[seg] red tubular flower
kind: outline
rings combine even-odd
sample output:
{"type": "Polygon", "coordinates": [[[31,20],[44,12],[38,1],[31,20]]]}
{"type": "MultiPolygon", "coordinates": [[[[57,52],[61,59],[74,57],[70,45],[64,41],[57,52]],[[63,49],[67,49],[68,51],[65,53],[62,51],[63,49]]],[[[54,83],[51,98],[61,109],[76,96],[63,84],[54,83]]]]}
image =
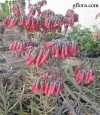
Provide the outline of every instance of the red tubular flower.
{"type": "Polygon", "coordinates": [[[13,43],[12,41],[12,43],[11,46],[12,44],[11,50],[16,51],[17,43],[15,40],[13,43]]]}
{"type": "Polygon", "coordinates": [[[60,83],[56,88],[56,90],[55,95],[58,96],[60,95],[61,91],[60,83]]]}
{"type": "Polygon", "coordinates": [[[74,57],[79,51],[79,49],[75,43],[70,43],[68,46],[68,52],[70,56],[70,57],[74,57]]]}
{"type": "Polygon", "coordinates": [[[63,89],[62,84],[63,86],[62,82],[64,81],[60,81],[58,80],[56,81],[55,94],[57,96],[59,96],[63,89]]]}
{"type": "Polygon", "coordinates": [[[51,56],[54,57],[56,49],[55,45],[54,47],[51,48],[51,56]]]}
{"type": "Polygon", "coordinates": [[[51,93],[52,87],[52,83],[50,83],[47,94],[47,96],[49,96],[53,93],[51,93]]]}
{"type": "Polygon", "coordinates": [[[61,55],[61,50],[58,44],[56,46],[55,53],[54,57],[59,58],[61,55]]]}
{"type": "Polygon", "coordinates": [[[68,52],[68,49],[67,44],[64,49],[64,52],[65,58],[69,58],[70,56],[68,52]]]}
{"type": "Polygon", "coordinates": [[[45,88],[44,94],[47,95],[48,95],[49,85],[50,85],[48,81],[47,83],[46,81],[45,88]]]}
{"type": "Polygon", "coordinates": [[[50,52],[49,48],[48,50],[45,51],[43,56],[39,64],[40,67],[42,64],[48,60],[50,52]]]}
{"type": "Polygon", "coordinates": [[[39,93],[39,81],[37,80],[33,82],[35,83],[32,84],[32,92],[35,93],[39,93]]]}
{"type": "Polygon", "coordinates": [[[27,65],[32,65],[32,64],[34,60],[33,56],[31,55],[29,55],[26,59],[27,65]]]}
{"type": "Polygon", "coordinates": [[[64,60],[65,56],[65,47],[66,46],[62,45],[61,52],[61,58],[63,58],[64,60]]]}
{"type": "Polygon", "coordinates": [[[41,89],[40,84],[40,80],[37,80],[36,83],[35,89],[35,93],[40,93],[40,87],[41,89]]]}
{"type": "Polygon", "coordinates": [[[35,93],[36,82],[35,84],[35,81],[32,85],[32,92],[35,93]]]}
{"type": "Polygon", "coordinates": [[[69,43],[68,46],[68,53],[70,57],[71,57],[73,53],[72,44],[73,43],[69,43]]]}
{"type": "Polygon", "coordinates": [[[90,71],[87,71],[86,76],[84,81],[84,85],[88,85],[94,81],[94,74],[92,70],[88,70],[90,71]]]}
{"type": "Polygon", "coordinates": [[[10,16],[7,16],[3,21],[4,26],[8,26],[10,22],[10,16]]]}
{"type": "Polygon", "coordinates": [[[31,26],[32,22],[32,18],[31,17],[27,17],[26,20],[25,27],[27,28],[31,26]]]}
{"type": "Polygon", "coordinates": [[[9,16],[5,18],[3,24],[4,22],[4,26],[6,26],[8,28],[12,28],[16,26],[17,25],[17,21],[18,21],[16,17],[9,16]]]}
{"type": "Polygon", "coordinates": [[[31,54],[26,57],[26,61],[28,65],[36,65],[36,60],[38,56],[39,50],[36,50],[36,53],[34,50],[33,54],[31,54]],[[30,57],[31,57],[31,58],[30,59],[30,57]]]}
{"type": "Polygon", "coordinates": [[[54,94],[55,94],[56,86],[56,82],[53,82],[51,93],[54,94]]]}
{"type": "Polygon", "coordinates": [[[83,82],[84,76],[80,70],[79,68],[76,68],[74,72],[75,76],[75,79],[78,85],[79,84],[82,82],[83,82]]]}
{"type": "Polygon", "coordinates": [[[41,61],[44,54],[43,55],[43,50],[41,48],[40,50],[36,60],[36,64],[34,64],[38,67],[39,66],[41,61]]]}
{"type": "Polygon", "coordinates": [[[18,52],[19,52],[19,51],[21,47],[21,46],[20,42],[17,42],[17,45],[15,50],[18,52]]]}
{"type": "Polygon", "coordinates": [[[42,80],[40,89],[40,93],[44,94],[45,92],[45,87],[46,81],[44,80],[42,80]]]}
{"type": "Polygon", "coordinates": [[[9,48],[11,51],[13,49],[13,45],[14,41],[10,43],[9,48]]]}
{"type": "Polygon", "coordinates": [[[48,95],[47,93],[48,96],[55,94],[56,82],[55,81],[51,81],[48,91],[48,95]]]}

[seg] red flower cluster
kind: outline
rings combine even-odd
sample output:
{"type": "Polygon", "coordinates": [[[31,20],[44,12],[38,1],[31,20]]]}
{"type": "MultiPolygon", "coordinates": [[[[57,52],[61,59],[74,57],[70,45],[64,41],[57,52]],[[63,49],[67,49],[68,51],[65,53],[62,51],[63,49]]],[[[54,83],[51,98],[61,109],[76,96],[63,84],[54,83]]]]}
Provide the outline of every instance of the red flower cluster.
{"type": "Polygon", "coordinates": [[[56,95],[56,96],[60,95],[61,91],[62,93],[63,87],[63,82],[59,80],[54,81],[48,80],[36,80],[38,81],[34,81],[32,87],[32,92],[35,93],[40,93],[44,94],[48,96],[52,95],[56,95]]]}
{"type": "Polygon", "coordinates": [[[32,17],[23,16],[20,18],[18,24],[21,26],[25,27],[28,32],[34,32],[42,30],[47,31],[51,30],[55,30],[56,32],[57,28],[58,30],[60,26],[61,27],[63,25],[64,21],[64,17],[61,15],[57,15],[47,18],[42,17],[44,16],[36,16],[35,18],[31,16],[32,17]]]}
{"type": "Polygon", "coordinates": [[[16,26],[18,21],[18,18],[14,16],[7,16],[4,20],[3,22],[6,27],[8,28],[12,28],[16,26]]]}
{"type": "Polygon", "coordinates": [[[74,73],[75,79],[78,85],[79,83],[79,86],[82,82],[83,85],[87,85],[91,84],[94,80],[94,71],[92,69],[88,70],[77,68],[76,67],[74,73]]]}
{"type": "Polygon", "coordinates": [[[21,53],[25,52],[30,49],[34,46],[34,45],[35,44],[30,41],[23,41],[19,42],[15,41],[12,41],[9,46],[9,48],[10,50],[15,52],[18,53],[18,52],[21,53]]]}
{"type": "Polygon", "coordinates": [[[39,25],[37,24],[37,20],[33,17],[28,17],[30,18],[26,18],[26,20],[24,26],[28,32],[32,32],[39,31],[39,25]]]}
{"type": "Polygon", "coordinates": [[[41,66],[47,61],[49,57],[50,51],[49,49],[39,49],[41,48],[37,49],[38,50],[34,53],[32,54],[34,55],[30,54],[26,59],[26,61],[28,65],[32,65],[33,64],[37,66],[41,66]]]}
{"type": "Polygon", "coordinates": [[[60,58],[66,59],[67,58],[75,56],[79,51],[79,49],[78,45],[73,42],[70,41],[69,43],[68,41],[61,39],[63,40],[54,40],[50,42],[47,42],[41,45],[39,49],[38,47],[37,50],[34,56],[34,53],[32,56],[32,54],[28,56],[26,60],[27,60],[27,64],[31,65],[32,64],[37,65],[35,66],[40,66],[48,60],[49,56],[51,57],[60,58]]]}
{"type": "Polygon", "coordinates": [[[46,18],[45,19],[45,27],[49,30],[57,30],[58,28],[59,27],[63,25],[64,23],[64,16],[59,14],[60,15],[56,15],[46,18]]]}
{"type": "Polygon", "coordinates": [[[73,26],[74,23],[78,21],[78,16],[73,10],[69,10],[67,11],[65,16],[64,16],[60,14],[56,14],[51,10],[48,9],[48,10],[41,11],[41,7],[45,5],[47,1],[43,0],[41,2],[40,0],[37,4],[31,5],[29,7],[29,11],[28,15],[24,16],[20,14],[20,10],[18,5],[16,4],[14,4],[12,9],[13,15],[14,16],[9,16],[5,18],[4,23],[5,26],[9,28],[15,27],[17,25],[23,26],[28,32],[34,32],[41,31],[41,30],[45,32],[51,31],[60,32],[63,24],[65,27],[72,26],[73,26]]]}
{"type": "Polygon", "coordinates": [[[21,14],[20,9],[18,4],[14,4],[12,7],[12,11],[14,16],[20,16],[21,14]]]}
{"type": "Polygon", "coordinates": [[[33,76],[39,77],[37,78],[38,80],[33,82],[32,88],[32,92],[35,93],[42,93],[49,96],[52,95],[52,94],[57,96],[61,94],[60,93],[63,91],[64,85],[64,79],[63,81],[64,75],[61,73],[62,72],[58,70],[60,69],[53,67],[52,69],[52,66],[49,70],[44,72],[45,71],[38,71],[38,73],[35,73],[33,76]]]}
{"type": "MultiPolygon", "coordinates": [[[[75,42],[63,40],[59,39],[61,40],[55,40],[56,43],[55,44],[51,49],[51,53],[52,57],[59,58],[63,58],[64,59],[72,57],[74,57],[79,51],[78,43],[77,45],[75,42]]],[[[48,43],[47,42],[47,44],[48,44],[48,43]]]]}

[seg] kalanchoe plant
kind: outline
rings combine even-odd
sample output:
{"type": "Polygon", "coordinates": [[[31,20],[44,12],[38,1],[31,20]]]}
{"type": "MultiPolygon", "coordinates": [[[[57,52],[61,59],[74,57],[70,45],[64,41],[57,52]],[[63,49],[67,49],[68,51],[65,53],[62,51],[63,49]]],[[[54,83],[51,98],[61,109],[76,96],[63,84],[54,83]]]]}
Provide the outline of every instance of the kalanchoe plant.
{"type": "MultiPolygon", "coordinates": [[[[8,28],[12,28],[19,25],[29,32],[35,32],[40,33],[41,36],[42,34],[41,40],[38,44],[33,41],[24,41],[26,40],[20,41],[12,41],[9,47],[10,50],[16,53],[22,54],[22,55],[26,62],[27,66],[32,66],[36,68],[36,70],[33,74],[33,79],[32,90],[33,94],[39,94],[37,93],[47,96],[55,96],[58,98],[59,95],[62,95],[62,92],[64,92],[65,74],[62,67],[62,60],[66,60],[76,56],[79,52],[80,51],[80,47],[78,45],[75,41],[71,40],[68,41],[65,37],[55,39],[55,38],[50,41],[48,41],[47,37],[47,33],[51,32],[54,33],[60,33],[62,29],[63,25],[65,27],[65,31],[66,31],[68,27],[73,27],[74,23],[78,21],[78,16],[74,11],[70,9],[68,9],[64,17],[62,14],[56,14],[51,10],[50,9],[42,11],[42,7],[48,3],[44,0],[40,1],[35,4],[30,4],[29,7],[29,11],[27,15],[22,15],[20,11],[20,9],[18,5],[14,5],[12,11],[13,12],[11,16],[6,17],[4,20],[4,25],[8,28]]],[[[75,69],[74,76],[75,76],[76,84],[80,85],[82,81],[83,85],[88,85],[93,82],[94,78],[94,74],[92,70],[81,71],[80,69],[75,69]]],[[[73,115],[77,115],[78,113],[74,111],[74,107],[69,107],[72,108],[68,110],[67,113],[71,113],[73,115]]],[[[47,115],[47,110],[45,110],[46,106],[43,108],[45,111],[45,115],[47,115]]],[[[65,106],[69,106],[71,105],[67,105],[65,106]]],[[[53,112],[54,108],[53,110],[50,110],[53,112]]],[[[44,115],[44,113],[41,114],[44,115]]]]}

